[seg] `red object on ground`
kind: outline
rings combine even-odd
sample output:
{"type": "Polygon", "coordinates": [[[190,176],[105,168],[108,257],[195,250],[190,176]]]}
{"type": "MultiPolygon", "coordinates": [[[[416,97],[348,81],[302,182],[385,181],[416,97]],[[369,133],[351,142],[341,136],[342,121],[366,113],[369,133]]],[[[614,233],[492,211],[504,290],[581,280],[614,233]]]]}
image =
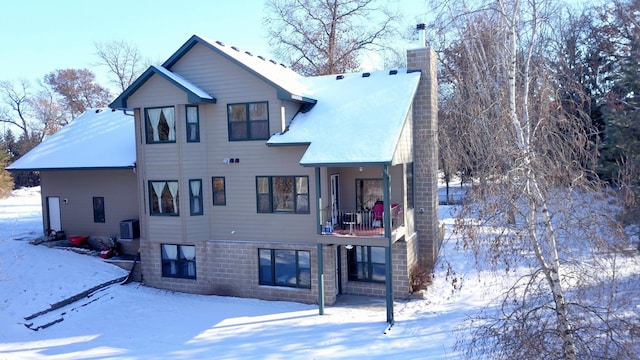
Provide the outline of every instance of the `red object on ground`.
{"type": "Polygon", "coordinates": [[[89,236],[71,236],[69,239],[72,244],[77,245],[81,245],[85,243],[88,240],[89,236]]]}

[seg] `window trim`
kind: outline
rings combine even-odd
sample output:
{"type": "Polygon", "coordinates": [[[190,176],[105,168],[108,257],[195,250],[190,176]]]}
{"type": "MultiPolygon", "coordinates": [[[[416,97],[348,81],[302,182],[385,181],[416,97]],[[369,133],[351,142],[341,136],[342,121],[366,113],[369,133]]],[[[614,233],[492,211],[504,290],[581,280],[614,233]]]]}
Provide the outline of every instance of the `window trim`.
{"type": "Polygon", "coordinates": [[[227,104],[227,114],[228,136],[228,141],[247,141],[264,140],[268,140],[270,136],[270,128],[269,124],[270,120],[269,111],[269,101],[255,101],[251,102],[231,103],[227,104]],[[258,120],[261,121],[266,121],[267,129],[265,137],[253,137],[251,133],[251,125],[250,106],[253,104],[266,104],[266,120],[258,120]],[[244,138],[234,137],[232,134],[231,120],[230,113],[230,107],[244,105],[245,107],[245,112],[246,116],[245,123],[247,131],[247,136],[244,138]]]}
{"type": "MultiPolygon", "coordinates": [[[[144,115],[145,132],[145,136],[146,144],[159,144],[172,143],[176,143],[176,131],[175,116],[176,112],[175,110],[175,106],[171,105],[172,106],[160,106],[144,108],[143,117],[144,115]],[[174,140],[160,140],[156,141],[149,137],[149,131],[150,121],[148,113],[148,110],[157,109],[166,109],[170,108],[173,110],[174,122],[173,128],[174,132],[174,140]]],[[[152,133],[153,135],[153,129],[151,129],[152,133]]]]}
{"type": "Polygon", "coordinates": [[[105,206],[104,197],[94,197],[92,198],[93,210],[93,222],[96,223],[106,223],[106,217],[105,206]],[[100,199],[99,203],[96,202],[100,199]],[[95,206],[98,205],[98,208],[95,206]]]}
{"type": "MultiPolygon", "coordinates": [[[[149,212],[149,216],[180,216],[180,208],[179,204],[180,194],[179,187],[180,189],[180,184],[178,180],[148,180],[148,190],[149,212]],[[152,183],[155,182],[166,182],[164,183],[174,182],[178,184],[175,198],[173,198],[173,202],[178,211],[170,213],[158,212],[160,213],[153,212],[153,200],[152,189],[155,193],[152,183]]],[[[158,200],[161,201],[161,199],[158,200]]],[[[158,205],[161,206],[161,204],[158,205]]]]}
{"type": "Polygon", "coordinates": [[[212,176],[212,205],[215,206],[226,206],[226,180],[224,176],[212,176]],[[216,190],[215,185],[215,179],[221,179],[222,181],[223,188],[222,190],[216,190]],[[223,202],[219,203],[216,202],[216,193],[217,191],[221,191],[223,194],[223,202]]]}
{"type": "Polygon", "coordinates": [[[191,279],[195,280],[197,277],[197,264],[196,247],[195,245],[179,244],[161,244],[160,248],[161,270],[161,277],[172,278],[191,279]],[[165,251],[163,251],[165,246],[177,246],[177,260],[165,259],[164,255],[165,251]],[[194,256],[192,260],[189,260],[185,258],[181,258],[182,253],[183,255],[182,247],[193,247],[194,256]],[[165,273],[165,263],[171,262],[175,260],[176,266],[176,275],[165,273]],[[181,265],[193,263],[194,271],[194,275],[192,276],[183,273],[182,269],[184,268],[181,265]]]}
{"type": "Polygon", "coordinates": [[[186,128],[185,135],[187,143],[200,143],[200,129],[199,108],[197,105],[185,105],[185,124],[186,128]],[[195,116],[196,116],[195,122],[189,122],[189,108],[195,108],[196,110],[195,116]],[[190,130],[190,124],[195,124],[196,130],[195,138],[192,139],[190,136],[191,131],[190,130]]]}
{"type": "Polygon", "coordinates": [[[188,183],[189,185],[189,196],[190,212],[190,216],[198,216],[204,214],[203,203],[203,188],[201,179],[189,179],[188,183]],[[191,183],[198,182],[199,190],[199,195],[194,195],[191,183]],[[199,204],[200,211],[194,211],[194,200],[198,200],[199,204]]]}
{"type": "Polygon", "coordinates": [[[295,214],[310,214],[310,189],[309,176],[303,175],[288,175],[284,176],[256,176],[256,209],[257,213],[272,213],[295,214]],[[293,178],[293,211],[283,210],[274,210],[274,197],[273,182],[274,178],[293,178]],[[298,192],[297,187],[297,178],[302,178],[306,179],[307,188],[305,193],[298,192]],[[306,196],[307,202],[307,207],[306,211],[298,211],[298,196],[306,196]],[[260,195],[268,195],[269,206],[267,210],[261,211],[260,206],[260,195]],[[268,183],[268,193],[260,193],[259,180],[265,178],[266,178],[268,183]]]}
{"type": "Polygon", "coordinates": [[[307,250],[279,249],[263,248],[258,248],[258,269],[259,285],[273,286],[302,289],[311,289],[312,282],[311,275],[311,252],[307,250]],[[295,270],[296,284],[292,285],[287,283],[280,283],[277,281],[276,251],[293,251],[295,255],[295,270]],[[269,274],[271,281],[268,281],[263,278],[263,266],[261,263],[261,251],[268,251],[270,255],[269,274]],[[308,261],[308,267],[300,267],[300,253],[306,253],[308,261]],[[301,270],[308,270],[309,277],[308,282],[308,286],[303,283],[301,277],[302,273],[301,270]]]}

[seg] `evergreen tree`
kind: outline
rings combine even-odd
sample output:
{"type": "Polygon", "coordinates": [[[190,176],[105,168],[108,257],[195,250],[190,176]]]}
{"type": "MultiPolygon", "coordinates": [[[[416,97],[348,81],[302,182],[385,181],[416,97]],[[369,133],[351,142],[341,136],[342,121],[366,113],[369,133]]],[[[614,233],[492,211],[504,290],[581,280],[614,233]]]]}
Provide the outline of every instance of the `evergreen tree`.
{"type": "Polygon", "coordinates": [[[7,149],[4,145],[4,142],[0,142],[0,198],[4,198],[8,196],[13,188],[13,179],[9,172],[4,169],[8,164],[8,158],[9,158],[7,149]]]}
{"type": "Polygon", "coordinates": [[[640,67],[640,31],[629,42],[628,53],[620,60],[620,70],[615,79],[615,86],[608,96],[606,105],[603,110],[606,127],[605,128],[603,145],[601,149],[600,172],[603,176],[613,181],[620,182],[627,209],[636,212],[640,209],[640,75],[637,71],[640,67]]]}

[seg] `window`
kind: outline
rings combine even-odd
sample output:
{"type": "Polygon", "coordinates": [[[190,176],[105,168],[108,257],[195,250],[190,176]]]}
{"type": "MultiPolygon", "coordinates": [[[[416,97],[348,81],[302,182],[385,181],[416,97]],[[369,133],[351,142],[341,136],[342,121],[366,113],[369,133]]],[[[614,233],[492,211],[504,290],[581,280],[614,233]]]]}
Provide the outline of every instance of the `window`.
{"type": "Polygon", "coordinates": [[[377,200],[383,200],[383,183],[382,179],[356,179],[356,193],[357,209],[362,210],[371,209],[377,200]]]}
{"type": "Polygon", "coordinates": [[[309,188],[307,176],[275,176],[271,177],[265,176],[260,176],[256,178],[257,194],[257,211],[260,213],[284,212],[291,213],[309,213],[309,188]]]}
{"type": "Polygon", "coordinates": [[[414,163],[412,162],[407,164],[406,165],[405,173],[406,181],[406,197],[407,208],[410,209],[414,208],[414,163]]]}
{"type": "Polygon", "coordinates": [[[213,200],[213,205],[226,205],[226,198],[225,181],[225,177],[212,177],[213,200]]]}
{"type": "Polygon", "coordinates": [[[202,181],[198,179],[196,180],[189,180],[189,185],[190,207],[190,215],[203,215],[203,209],[202,186],[202,181]]]}
{"type": "Polygon", "coordinates": [[[178,181],[149,181],[149,191],[150,213],[152,215],[164,215],[175,216],[179,215],[179,204],[178,181]]]}
{"type": "Polygon", "coordinates": [[[311,288],[310,251],[293,250],[259,249],[259,281],[260,285],[267,285],[282,286],[302,288],[311,288]]]}
{"type": "Polygon", "coordinates": [[[175,142],[176,139],[175,134],[175,122],[174,107],[163,107],[161,108],[149,108],[145,109],[146,139],[146,143],[152,143],[175,142]]]}
{"type": "Polygon", "coordinates": [[[200,142],[199,119],[198,106],[186,106],[186,142],[200,142]]]}
{"type": "Polygon", "coordinates": [[[228,104],[228,128],[230,141],[243,140],[264,140],[269,138],[268,113],[268,102],[256,102],[254,103],[228,104]]]}
{"type": "Polygon", "coordinates": [[[94,222],[97,223],[105,223],[105,216],[104,197],[93,197],[93,214],[94,222]]]}
{"type": "Polygon", "coordinates": [[[386,262],[385,247],[355,246],[352,249],[348,250],[347,256],[348,260],[348,272],[349,280],[380,282],[384,282],[386,277],[385,275],[386,271],[385,266],[386,262]]]}
{"type": "Polygon", "coordinates": [[[190,245],[161,244],[162,270],[162,277],[168,277],[181,278],[196,279],[196,269],[195,246],[190,245]]]}

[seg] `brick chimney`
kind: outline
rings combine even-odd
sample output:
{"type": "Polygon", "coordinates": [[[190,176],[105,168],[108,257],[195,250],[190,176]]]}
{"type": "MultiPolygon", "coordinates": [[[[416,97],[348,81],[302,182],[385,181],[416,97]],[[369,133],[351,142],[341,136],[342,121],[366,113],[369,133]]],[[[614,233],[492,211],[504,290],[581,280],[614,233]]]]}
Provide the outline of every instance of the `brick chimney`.
{"type": "Polygon", "coordinates": [[[413,105],[414,178],[415,194],[414,208],[415,212],[415,225],[417,232],[419,263],[422,267],[434,266],[442,240],[439,224],[438,203],[438,140],[437,136],[438,124],[437,79],[437,57],[434,51],[425,45],[425,24],[418,24],[417,29],[420,34],[418,48],[407,50],[407,71],[418,71],[422,73],[413,105]]]}

